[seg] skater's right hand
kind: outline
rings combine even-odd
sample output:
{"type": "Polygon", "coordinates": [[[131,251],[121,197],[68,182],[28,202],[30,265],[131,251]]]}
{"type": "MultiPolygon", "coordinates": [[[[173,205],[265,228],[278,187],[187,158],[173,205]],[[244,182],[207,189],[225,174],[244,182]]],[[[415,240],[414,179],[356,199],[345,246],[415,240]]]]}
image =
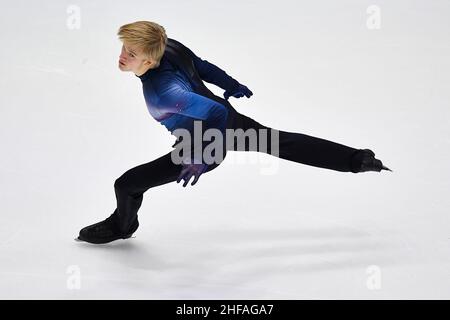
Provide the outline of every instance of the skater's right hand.
{"type": "Polygon", "coordinates": [[[193,163],[191,164],[187,164],[183,163],[182,165],[182,169],[179,176],[177,180],[178,184],[183,178],[185,182],[184,181],[183,187],[187,187],[186,186],[193,175],[195,177],[191,185],[192,186],[196,184],[201,174],[205,172],[207,170],[208,166],[207,164],[202,164],[204,163],[198,164],[193,163]]]}

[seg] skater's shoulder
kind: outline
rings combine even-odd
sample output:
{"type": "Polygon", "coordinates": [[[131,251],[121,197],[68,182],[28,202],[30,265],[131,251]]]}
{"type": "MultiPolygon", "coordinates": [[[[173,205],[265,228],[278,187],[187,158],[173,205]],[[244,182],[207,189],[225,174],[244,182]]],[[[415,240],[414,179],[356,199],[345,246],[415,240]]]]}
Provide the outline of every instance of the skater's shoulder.
{"type": "Polygon", "coordinates": [[[149,80],[147,85],[143,87],[147,87],[153,91],[157,95],[179,95],[179,94],[192,91],[192,87],[190,83],[177,71],[167,70],[168,71],[161,72],[156,76],[149,80]]]}
{"type": "Polygon", "coordinates": [[[149,83],[149,84],[160,81],[162,79],[169,74],[175,72],[176,70],[169,61],[165,55],[163,55],[158,66],[156,68],[152,68],[148,69],[145,73],[139,76],[138,76],[144,84],[149,83]]]}
{"type": "Polygon", "coordinates": [[[166,46],[173,48],[177,50],[188,50],[190,51],[189,47],[184,44],[184,43],[179,40],[177,40],[173,38],[168,38],[168,40],[166,46]]]}

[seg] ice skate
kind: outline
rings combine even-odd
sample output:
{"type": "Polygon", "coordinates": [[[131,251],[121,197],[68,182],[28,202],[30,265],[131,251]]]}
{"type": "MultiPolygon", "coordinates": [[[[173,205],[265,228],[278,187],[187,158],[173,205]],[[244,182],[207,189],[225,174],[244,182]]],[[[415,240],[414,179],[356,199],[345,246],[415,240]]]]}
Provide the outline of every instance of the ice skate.
{"type": "Polygon", "coordinates": [[[75,240],[79,241],[83,241],[95,244],[101,244],[108,243],[120,239],[126,239],[131,238],[133,234],[137,229],[139,225],[137,219],[135,222],[127,233],[122,233],[119,228],[116,219],[117,218],[116,214],[112,214],[112,215],[103,221],[94,224],[86,227],[80,230],[79,235],[75,240]]]}
{"type": "Polygon", "coordinates": [[[375,154],[372,150],[368,149],[362,149],[355,153],[352,159],[352,172],[356,173],[361,172],[374,171],[379,172],[383,170],[387,170],[392,172],[392,170],[383,165],[381,160],[375,158],[375,154]]]}

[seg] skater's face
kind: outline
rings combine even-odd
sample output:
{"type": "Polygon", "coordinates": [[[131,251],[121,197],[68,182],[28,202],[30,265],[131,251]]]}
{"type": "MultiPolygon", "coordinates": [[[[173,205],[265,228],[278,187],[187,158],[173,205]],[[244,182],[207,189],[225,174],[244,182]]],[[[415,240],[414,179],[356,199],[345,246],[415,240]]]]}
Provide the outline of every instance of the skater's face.
{"type": "Polygon", "coordinates": [[[140,75],[144,73],[149,69],[153,67],[154,62],[146,57],[139,48],[137,48],[124,42],[122,46],[121,53],[119,57],[118,67],[122,71],[133,71],[136,75],[140,75]]]}

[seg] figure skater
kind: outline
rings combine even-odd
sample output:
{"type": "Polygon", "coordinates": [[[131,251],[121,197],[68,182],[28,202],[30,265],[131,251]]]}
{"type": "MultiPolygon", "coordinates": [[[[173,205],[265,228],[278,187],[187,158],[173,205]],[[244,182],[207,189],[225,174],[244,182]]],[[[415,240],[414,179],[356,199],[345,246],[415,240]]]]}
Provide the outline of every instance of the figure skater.
{"type": "Polygon", "coordinates": [[[118,63],[120,71],[134,73],[142,83],[145,101],[150,115],[174,135],[177,139],[172,147],[175,149],[158,158],[130,169],[117,178],[114,184],[117,206],[112,214],[104,220],[81,229],[77,240],[98,244],[106,243],[119,239],[129,239],[139,226],[137,213],[141,205],[144,193],[150,188],[176,181],[183,181],[184,188],[194,176],[191,186],[195,185],[201,175],[215,169],[222,162],[228,151],[249,151],[264,152],[283,159],[311,166],[338,171],[355,173],[388,170],[370,149],[358,149],[323,139],[299,133],[282,131],[268,127],[236,111],[227,100],[231,97],[240,98],[244,96],[250,98],[253,93],[248,87],[240,83],[214,64],[200,58],[180,42],[167,37],[164,27],[154,22],[146,21],[138,21],[121,26],[118,31],[119,40],[123,43],[118,63]],[[206,161],[201,157],[208,144],[205,140],[196,145],[181,133],[189,133],[194,137],[196,122],[202,136],[209,128],[221,134],[215,136],[214,142],[222,142],[222,147],[214,149],[214,161],[206,161]],[[224,89],[224,99],[215,95],[204,85],[203,80],[224,89]],[[187,148],[183,149],[180,157],[180,144],[187,148]],[[257,143],[251,143],[249,137],[254,139],[257,143]],[[230,129],[234,135],[227,136],[230,129]],[[264,135],[254,134],[265,131],[264,135]]]}

